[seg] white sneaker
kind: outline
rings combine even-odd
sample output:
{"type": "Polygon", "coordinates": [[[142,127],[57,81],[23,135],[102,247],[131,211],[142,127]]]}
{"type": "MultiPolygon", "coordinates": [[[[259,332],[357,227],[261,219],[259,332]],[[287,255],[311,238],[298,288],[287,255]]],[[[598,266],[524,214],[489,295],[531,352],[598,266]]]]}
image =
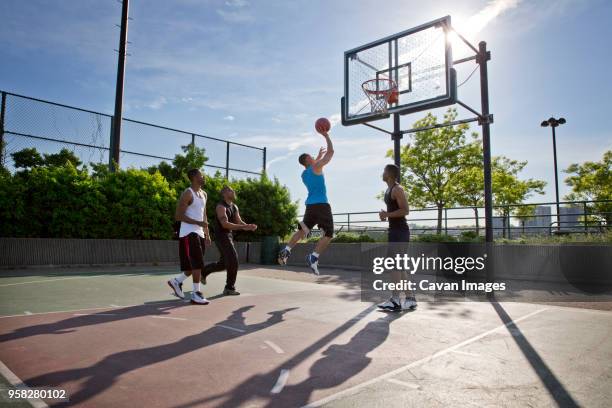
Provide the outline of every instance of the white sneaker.
{"type": "Polygon", "coordinates": [[[315,275],[319,275],[318,264],[318,259],[320,259],[312,254],[310,254],[306,256],[306,260],[308,265],[315,275]]]}
{"type": "Polygon", "coordinates": [[[206,305],[209,304],[209,301],[203,296],[201,292],[192,292],[191,297],[191,303],[196,304],[206,305]]]}
{"type": "Polygon", "coordinates": [[[182,283],[180,283],[174,278],[170,279],[172,280],[167,281],[167,283],[173,291],[175,296],[179,297],[180,299],[184,299],[185,295],[182,289],[182,283]]]}
{"type": "Polygon", "coordinates": [[[382,303],[377,305],[379,308],[384,310],[391,311],[400,311],[402,310],[402,306],[400,301],[399,300],[399,299],[390,298],[390,299],[382,303]]]}
{"type": "Polygon", "coordinates": [[[415,298],[405,298],[407,299],[403,302],[402,307],[403,310],[415,310],[417,307],[417,302],[415,298]]]}

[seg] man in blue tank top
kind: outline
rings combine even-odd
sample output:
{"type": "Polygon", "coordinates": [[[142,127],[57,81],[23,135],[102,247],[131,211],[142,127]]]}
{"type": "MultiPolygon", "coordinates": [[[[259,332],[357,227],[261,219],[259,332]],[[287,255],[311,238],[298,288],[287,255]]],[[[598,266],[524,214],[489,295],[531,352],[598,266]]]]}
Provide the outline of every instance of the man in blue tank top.
{"type": "Polygon", "coordinates": [[[311,229],[316,225],[324,232],[324,236],[319,240],[313,252],[306,257],[307,263],[313,272],[318,275],[318,262],[320,254],[324,252],[333,237],[334,226],[332,212],[327,198],[323,167],[330,162],[334,154],[333,145],[327,132],[320,132],[326,141],[326,148],[321,148],[316,159],[306,153],[300,155],[298,161],[305,169],[302,173],[302,180],[307,189],[308,193],[304,218],[299,224],[299,229],[292,237],[287,245],[279,252],[278,262],[281,266],[286,264],[292,249],[298,241],[307,236],[311,229]]]}

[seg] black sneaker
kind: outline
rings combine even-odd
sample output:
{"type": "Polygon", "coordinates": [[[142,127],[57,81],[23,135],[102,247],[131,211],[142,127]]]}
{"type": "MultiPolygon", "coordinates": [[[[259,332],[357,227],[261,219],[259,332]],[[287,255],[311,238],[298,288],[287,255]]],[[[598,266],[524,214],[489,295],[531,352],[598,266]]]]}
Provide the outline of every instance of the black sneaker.
{"type": "Polygon", "coordinates": [[[235,296],[240,295],[240,292],[236,291],[235,289],[231,289],[225,288],[223,292],[223,295],[228,296],[235,296]]]}

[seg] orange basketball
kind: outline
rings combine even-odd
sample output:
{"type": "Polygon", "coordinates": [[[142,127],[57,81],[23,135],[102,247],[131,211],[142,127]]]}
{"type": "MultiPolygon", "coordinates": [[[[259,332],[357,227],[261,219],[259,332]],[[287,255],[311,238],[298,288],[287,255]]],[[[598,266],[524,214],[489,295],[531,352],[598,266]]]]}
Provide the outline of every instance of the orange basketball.
{"type": "Polygon", "coordinates": [[[387,100],[388,103],[391,104],[397,103],[399,100],[399,92],[395,89],[390,92],[390,93],[387,100]]]}
{"type": "Polygon", "coordinates": [[[321,132],[328,133],[331,128],[331,124],[327,118],[320,118],[316,120],[315,124],[315,128],[317,132],[321,132]]]}

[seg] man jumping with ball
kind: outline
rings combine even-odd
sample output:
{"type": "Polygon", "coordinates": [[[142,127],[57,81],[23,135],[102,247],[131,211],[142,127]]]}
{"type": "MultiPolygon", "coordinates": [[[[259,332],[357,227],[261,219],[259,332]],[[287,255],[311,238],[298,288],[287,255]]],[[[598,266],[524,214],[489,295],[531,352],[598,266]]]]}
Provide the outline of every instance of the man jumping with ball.
{"type": "Polygon", "coordinates": [[[286,247],[279,252],[278,262],[281,266],[286,264],[292,249],[298,241],[307,236],[311,229],[316,225],[324,232],[324,236],[318,241],[314,251],[306,257],[307,264],[315,274],[319,276],[318,265],[319,257],[325,250],[333,237],[334,226],[332,212],[327,197],[323,167],[330,162],[334,154],[333,145],[328,133],[331,127],[327,119],[322,118],[316,121],[315,129],[326,139],[327,148],[321,148],[316,159],[306,153],[300,155],[298,161],[305,169],[302,173],[302,180],[307,189],[308,193],[304,218],[299,224],[299,230],[295,232],[286,247]]]}

